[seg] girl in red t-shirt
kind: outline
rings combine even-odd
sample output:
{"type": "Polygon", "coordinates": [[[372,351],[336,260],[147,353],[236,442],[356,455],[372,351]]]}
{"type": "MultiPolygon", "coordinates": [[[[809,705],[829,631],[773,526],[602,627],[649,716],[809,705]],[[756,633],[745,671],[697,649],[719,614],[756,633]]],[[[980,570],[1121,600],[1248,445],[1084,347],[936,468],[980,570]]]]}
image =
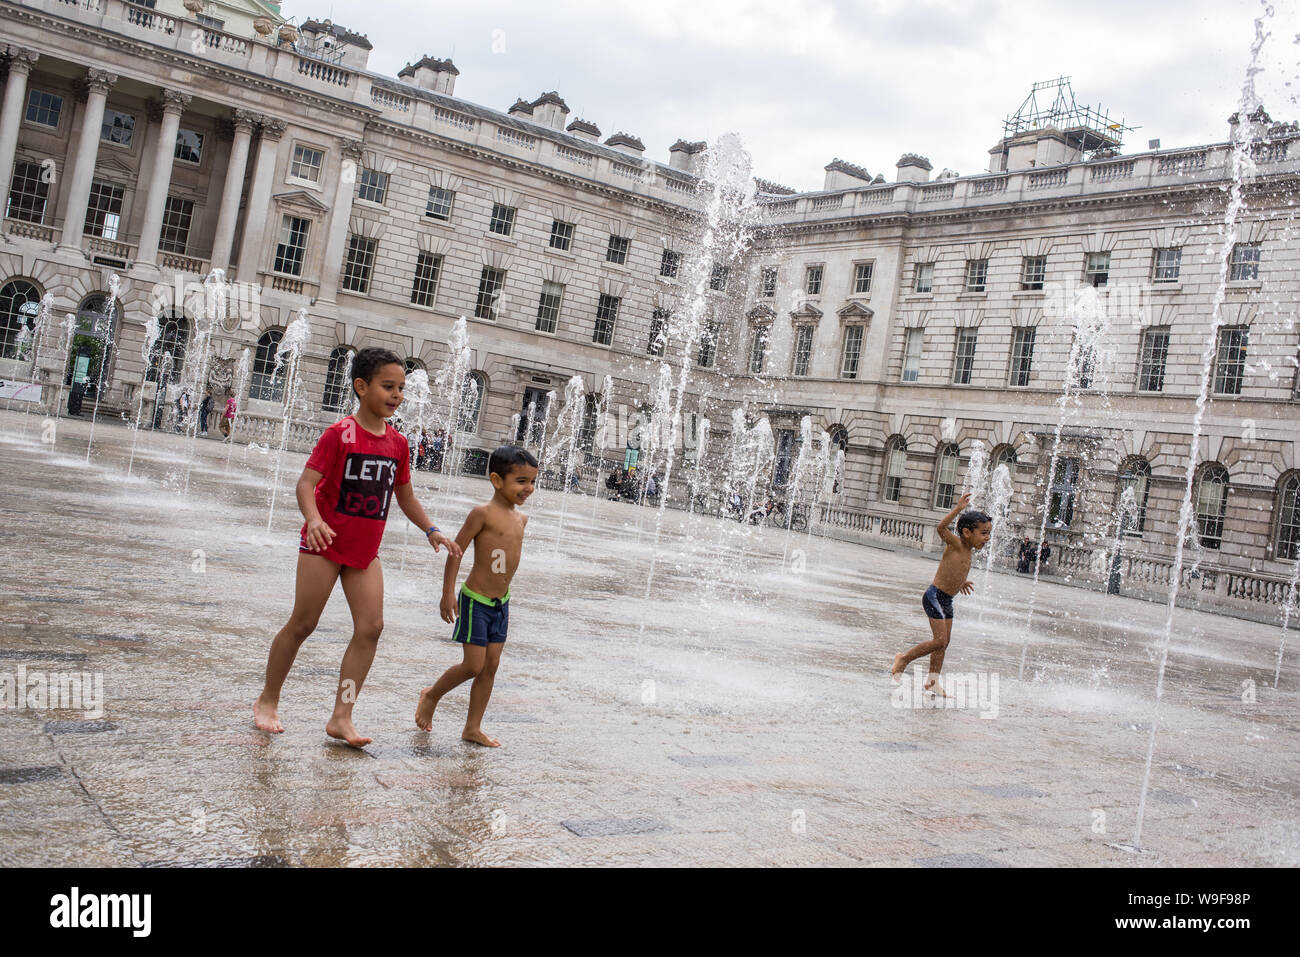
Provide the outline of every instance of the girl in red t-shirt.
{"type": "Polygon", "coordinates": [[[358,733],[352,722],[352,708],[373,660],[383,621],[383,578],[378,552],[393,494],[403,513],[423,531],[436,552],[444,544],[452,554],[461,555],[459,545],[439,532],[415,497],[410,482],[408,444],[401,434],[385,422],[402,402],[405,376],[402,360],[388,349],[368,348],[359,351],[353,363],[353,388],[360,402],[359,410],[328,428],[315,447],[296,486],[297,499],[306,521],[301,532],[294,607],[289,621],[275,636],[268,657],[264,689],[254,705],[255,726],[275,734],[284,730],[277,713],[281,688],[301,645],[314,630],[336,581],[340,580],[353,617],[354,633],[342,661],[333,714],[325,727],[328,734],[358,748],[373,740],[358,733]]]}

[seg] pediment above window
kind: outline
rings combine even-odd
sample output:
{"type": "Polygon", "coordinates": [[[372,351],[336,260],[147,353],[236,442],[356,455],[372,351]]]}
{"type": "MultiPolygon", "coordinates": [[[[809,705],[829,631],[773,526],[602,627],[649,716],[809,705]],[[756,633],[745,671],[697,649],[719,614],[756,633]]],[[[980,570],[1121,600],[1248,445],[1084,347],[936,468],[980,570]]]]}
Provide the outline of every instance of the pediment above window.
{"type": "Polygon", "coordinates": [[[791,318],[797,323],[814,323],[820,320],[824,314],[821,310],[811,304],[806,302],[790,313],[791,318]]]}
{"type": "Polygon", "coordinates": [[[869,321],[875,313],[869,306],[857,301],[851,301],[836,311],[843,324],[858,324],[869,321]]]}
{"type": "Polygon", "coordinates": [[[770,323],[777,315],[775,310],[766,304],[758,304],[746,314],[746,319],[752,324],[770,323]]]}
{"type": "Polygon", "coordinates": [[[327,212],[329,208],[308,191],[300,190],[295,190],[273,195],[273,201],[280,206],[304,210],[310,213],[316,213],[327,212]]]}

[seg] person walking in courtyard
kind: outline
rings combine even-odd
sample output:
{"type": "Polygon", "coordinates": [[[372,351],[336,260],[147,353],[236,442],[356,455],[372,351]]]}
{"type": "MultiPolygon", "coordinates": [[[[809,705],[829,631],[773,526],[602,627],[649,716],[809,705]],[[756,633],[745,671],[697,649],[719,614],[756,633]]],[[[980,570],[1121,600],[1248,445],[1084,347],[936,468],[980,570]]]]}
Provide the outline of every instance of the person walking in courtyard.
{"type": "Polygon", "coordinates": [[[497,448],[489,458],[488,471],[494,492],[490,501],[471,510],[455,541],[458,549],[450,551],[445,565],[441,613],[444,621],[455,624],[452,639],[462,645],[463,662],[448,669],[434,684],[421,690],[414,720],[419,729],[430,731],[435,709],[445,694],[472,678],[467,720],[461,736],[463,740],[495,748],[501,743],[483,732],[481,725],[507,635],[511,581],[521,559],[523,539],[528,518],[517,510],[533,492],[538,471],[538,460],[525,449],[507,445],[497,448]],[[463,550],[474,542],[474,564],[457,598],[455,587],[463,550]]]}
{"type": "Polygon", "coordinates": [[[967,578],[974,554],[988,543],[992,529],[992,519],[985,513],[973,510],[967,511],[971,496],[965,492],[954,508],[938,523],[937,530],[945,545],[933,582],[923,595],[922,606],[931,626],[932,638],[895,657],[890,676],[897,682],[910,661],[930,654],[929,674],[923,690],[948,698],[939,680],[945,652],[950,640],[953,617],[953,598],[957,593],[970,594],[974,589],[974,582],[967,578]],[[957,519],[956,535],[948,527],[957,519]]]}
{"type": "Polygon", "coordinates": [[[228,394],[225,408],[220,427],[222,433],[225,439],[232,438],[233,424],[237,411],[237,403],[233,394],[228,394]]]}
{"type": "Polygon", "coordinates": [[[210,391],[205,394],[199,409],[200,423],[200,435],[207,435],[208,431],[208,420],[213,410],[214,403],[214,399],[210,391]]]}
{"type": "Polygon", "coordinates": [[[281,689],[301,645],[314,630],[336,581],[340,581],[354,621],[354,633],[343,658],[333,713],[326,726],[327,735],[359,748],[373,740],[357,732],[352,719],[353,706],[370,668],[383,625],[383,577],[378,552],[393,494],[404,514],[421,528],[435,551],[446,544],[450,556],[460,557],[460,546],[442,534],[415,497],[410,481],[410,458],[406,439],[386,421],[402,402],[405,376],[402,360],[388,349],[360,349],[353,363],[353,389],[360,401],[360,409],[326,429],[308,460],[296,488],[298,502],[306,520],[301,531],[294,606],[288,623],[275,635],[268,657],[264,687],[253,708],[256,728],[277,734],[284,730],[277,714],[281,689]]]}

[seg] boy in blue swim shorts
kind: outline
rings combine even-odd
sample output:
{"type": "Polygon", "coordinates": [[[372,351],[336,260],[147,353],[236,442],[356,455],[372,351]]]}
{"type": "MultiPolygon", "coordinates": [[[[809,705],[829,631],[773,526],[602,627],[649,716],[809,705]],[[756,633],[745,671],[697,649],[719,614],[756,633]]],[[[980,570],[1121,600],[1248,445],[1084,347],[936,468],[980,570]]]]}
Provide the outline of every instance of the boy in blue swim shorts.
{"type": "Polygon", "coordinates": [[[517,510],[533,492],[538,470],[537,460],[524,449],[502,445],[489,457],[488,472],[495,493],[489,502],[472,509],[455,540],[462,550],[474,545],[474,565],[458,596],[455,589],[461,558],[457,555],[445,565],[441,613],[443,620],[455,625],[452,638],[462,646],[463,661],[449,668],[435,683],[420,692],[415,719],[418,727],[429,732],[438,702],[449,691],[472,678],[467,721],[461,739],[488,747],[498,747],[500,742],[484,733],[481,726],[506,638],[509,618],[510,583],[520,561],[527,517],[517,510]]]}
{"type": "Polygon", "coordinates": [[[932,630],[932,638],[895,657],[891,674],[896,682],[910,662],[927,654],[931,656],[929,674],[924,686],[925,691],[948,697],[938,679],[950,637],[953,617],[953,598],[957,593],[970,594],[974,589],[974,582],[968,579],[974,552],[983,548],[990,539],[992,527],[991,518],[983,512],[966,510],[970,502],[970,493],[961,496],[955,508],[938,523],[937,532],[946,544],[935,577],[922,598],[922,606],[932,630]],[[949,527],[957,519],[957,534],[953,533],[949,527]]]}

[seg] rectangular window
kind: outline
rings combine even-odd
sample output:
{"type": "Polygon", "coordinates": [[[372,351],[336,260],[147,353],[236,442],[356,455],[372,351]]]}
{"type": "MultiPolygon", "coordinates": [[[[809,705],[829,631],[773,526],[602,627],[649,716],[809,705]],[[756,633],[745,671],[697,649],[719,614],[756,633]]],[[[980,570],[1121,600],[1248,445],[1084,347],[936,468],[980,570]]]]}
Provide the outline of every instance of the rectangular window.
{"type": "Polygon", "coordinates": [[[374,169],[363,168],[358,179],[358,188],[357,199],[381,205],[385,203],[388,180],[388,174],[374,169]]]}
{"type": "Polygon", "coordinates": [[[40,224],[44,222],[44,217],[47,207],[49,186],[45,169],[39,163],[15,162],[6,212],[6,216],[27,222],[40,224]]]}
{"type": "Polygon", "coordinates": [[[820,295],[822,286],[824,267],[823,265],[811,265],[806,267],[805,278],[805,290],[807,295],[820,295]]]}
{"type": "Polygon", "coordinates": [[[105,109],[101,129],[101,141],[107,142],[129,147],[132,143],[135,124],[135,117],[112,109],[105,109]]]}
{"type": "Polygon", "coordinates": [[[1089,342],[1079,342],[1076,336],[1076,344],[1072,347],[1075,351],[1075,368],[1077,384],[1080,389],[1092,389],[1098,361],[1097,346],[1089,342]]]}
{"type": "Polygon", "coordinates": [[[203,134],[196,131],[180,128],[178,132],[174,152],[174,158],[180,161],[194,164],[198,164],[201,158],[204,140],[203,134]]]}
{"type": "Polygon", "coordinates": [[[556,332],[561,305],[565,288],[562,284],[550,281],[544,281],[540,295],[536,323],[536,330],[546,333],[551,334],[556,332]]]}
{"type": "Polygon", "coordinates": [[[1095,252],[1087,254],[1085,266],[1085,281],[1097,288],[1105,287],[1108,282],[1110,268],[1111,252],[1095,252]]]}
{"type": "Polygon", "coordinates": [[[1138,391],[1149,392],[1162,392],[1171,331],[1169,327],[1151,327],[1143,332],[1138,382],[1138,391]]]}
{"type": "Polygon", "coordinates": [[[28,100],[25,118],[28,122],[53,128],[57,128],[59,121],[63,100],[61,96],[36,89],[30,89],[28,95],[28,100]]]}
{"type": "Polygon", "coordinates": [[[1232,395],[1241,395],[1244,378],[1248,341],[1248,329],[1244,327],[1227,327],[1219,329],[1214,378],[1214,390],[1215,394],[1232,395]]]}
{"type": "Polygon", "coordinates": [[[436,220],[449,221],[451,217],[454,195],[453,191],[431,186],[429,192],[425,215],[436,220]]]}
{"type": "Polygon", "coordinates": [[[442,257],[430,253],[422,252],[418,256],[414,276],[411,300],[413,304],[429,307],[434,305],[439,277],[442,266],[442,257]]]}
{"type": "Polygon", "coordinates": [[[727,285],[729,274],[729,267],[718,263],[714,263],[712,269],[709,285],[710,289],[716,291],[725,291],[727,285]]]}
{"type": "Polygon", "coordinates": [[[661,357],[665,354],[667,341],[667,324],[670,313],[666,310],[657,308],[653,310],[650,327],[647,351],[648,354],[661,357]]]}
{"type": "Polygon", "coordinates": [[[808,376],[810,372],[811,357],[813,341],[815,333],[815,327],[811,325],[802,325],[797,327],[795,349],[793,360],[792,375],[797,376],[808,376]]]}
{"type": "Polygon", "coordinates": [[[978,329],[974,328],[958,328],[957,333],[953,378],[953,383],[963,385],[970,384],[972,380],[974,359],[976,350],[978,329]]]}
{"type": "Polygon", "coordinates": [[[934,262],[916,263],[914,291],[917,293],[931,293],[933,288],[934,262]]]}
{"type": "Polygon", "coordinates": [[[159,242],[159,250],[184,255],[187,250],[188,240],[193,218],[194,202],[174,196],[167,196],[159,242]]]}
{"type": "Polygon", "coordinates": [[[906,473],[906,448],[900,444],[895,444],[890,447],[887,460],[886,475],[884,491],[884,499],[889,502],[899,502],[901,493],[901,483],[906,473]]]}
{"type": "Polygon", "coordinates": [[[484,266],[482,270],[475,306],[475,317],[495,321],[498,315],[497,309],[504,285],[506,276],[506,271],[484,266]]]}
{"type": "Polygon", "coordinates": [[[311,221],[302,218],[285,215],[282,220],[282,224],[279,241],[277,245],[273,268],[274,272],[296,276],[301,275],[311,221]]]}
{"type": "Polygon", "coordinates": [[[1155,249],[1153,261],[1153,274],[1152,278],[1154,282],[1175,282],[1179,280],[1181,259],[1181,247],[1155,249]]]}
{"type": "Polygon", "coordinates": [[[556,220],[553,222],[549,242],[549,247],[568,252],[571,246],[575,228],[572,224],[556,220]]]}
{"type": "Polygon", "coordinates": [[[322,151],[301,145],[295,145],[290,171],[291,177],[318,183],[323,163],[324,155],[322,151]]]}
{"type": "Polygon", "coordinates": [[[1031,378],[1034,347],[1036,332],[1036,327],[1016,327],[1014,330],[1009,381],[1010,386],[1028,386],[1031,378]]]}
{"type": "Polygon", "coordinates": [[[988,259],[967,260],[966,281],[965,288],[967,292],[978,293],[985,292],[987,287],[988,259]]]}
{"type": "Polygon", "coordinates": [[[489,225],[489,231],[502,236],[511,236],[516,216],[516,208],[497,203],[493,205],[489,225]]]}
{"type": "Polygon", "coordinates": [[[599,298],[593,335],[593,342],[603,345],[611,345],[621,300],[617,297],[602,294],[599,298]]]}
{"type": "Polygon", "coordinates": [[[871,290],[871,285],[874,269],[874,261],[855,263],[854,284],[853,290],[854,294],[869,294],[871,290]]]}
{"type": "Polygon", "coordinates": [[[349,237],[349,243],[345,259],[341,284],[343,289],[364,295],[368,292],[377,246],[377,240],[360,236],[354,234],[349,237]]]}
{"type": "Polygon", "coordinates": [[[1230,281],[1254,281],[1258,279],[1261,250],[1261,243],[1236,243],[1233,248],[1230,266],[1230,281]]]}
{"type": "Polygon", "coordinates": [[[1049,510],[1048,519],[1050,524],[1056,527],[1067,527],[1071,525],[1073,517],[1073,510],[1077,495],[1077,489],[1080,470],[1080,460],[1073,458],[1063,458],[1057,460],[1050,489],[1049,510]]]}
{"type": "Polygon", "coordinates": [[[680,265],[681,257],[680,253],[665,249],[662,254],[660,275],[664,277],[671,278],[677,277],[680,265]]]}
{"type": "Polygon", "coordinates": [[[1021,290],[1040,290],[1044,288],[1047,260],[1045,256],[1023,257],[1022,264],[1021,290]]]}
{"type": "Polygon", "coordinates": [[[626,263],[627,256],[629,248],[629,240],[625,237],[611,234],[608,242],[606,260],[609,262],[621,265],[626,263]]]}
{"type": "Polygon", "coordinates": [[[936,476],[934,507],[945,511],[952,508],[956,497],[959,465],[959,454],[954,446],[949,445],[944,447],[938,458],[936,476]]]}
{"type": "Polygon", "coordinates": [[[764,324],[755,328],[751,349],[749,365],[749,373],[757,375],[763,373],[765,367],[768,349],[768,344],[770,332],[769,327],[764,324]]]}
{"type": "Polygon", "coordinates": [[[902,376],[902,382],[914,382],[918,380],[923,348],[923,336],[924,332],[922,328],[910,328],[905,330],[904,354],[902,376]]]}
{"type": "Polygon", "coordinates": [[[864,332],[864,326],[854,326],[846,327],[842,359],[841,377],[852,379],[857,378],[864,332]]]}
{"type": "Polygon", "coordinates": [[[124,187],[99,181],[94,181],[89,194],[84,234],[115,240],[119,235],[124,194],[124,187]]]}
{"type": "Polygon", "coordinates": [[[712,368],[716,359],[717,343],[719,328],[715,323],[709,322],[703,331],[700,340],[697,358],[697,364],[704,368],[712,368]]]}
{"type": "Polygon", "coordinates": [[[204,26],[208,27],[215,30],[224,30],[225,21],[203,14],[197,14],[196,17],[197,22],[204,26]]]}
{"type": "Polygon", "coordinates": [[[777,279],[778,274],[776,268],[764,268],[761,272],[761,297],[766,298],[770,298],[774,297],[776,293],[777,279]]]}

